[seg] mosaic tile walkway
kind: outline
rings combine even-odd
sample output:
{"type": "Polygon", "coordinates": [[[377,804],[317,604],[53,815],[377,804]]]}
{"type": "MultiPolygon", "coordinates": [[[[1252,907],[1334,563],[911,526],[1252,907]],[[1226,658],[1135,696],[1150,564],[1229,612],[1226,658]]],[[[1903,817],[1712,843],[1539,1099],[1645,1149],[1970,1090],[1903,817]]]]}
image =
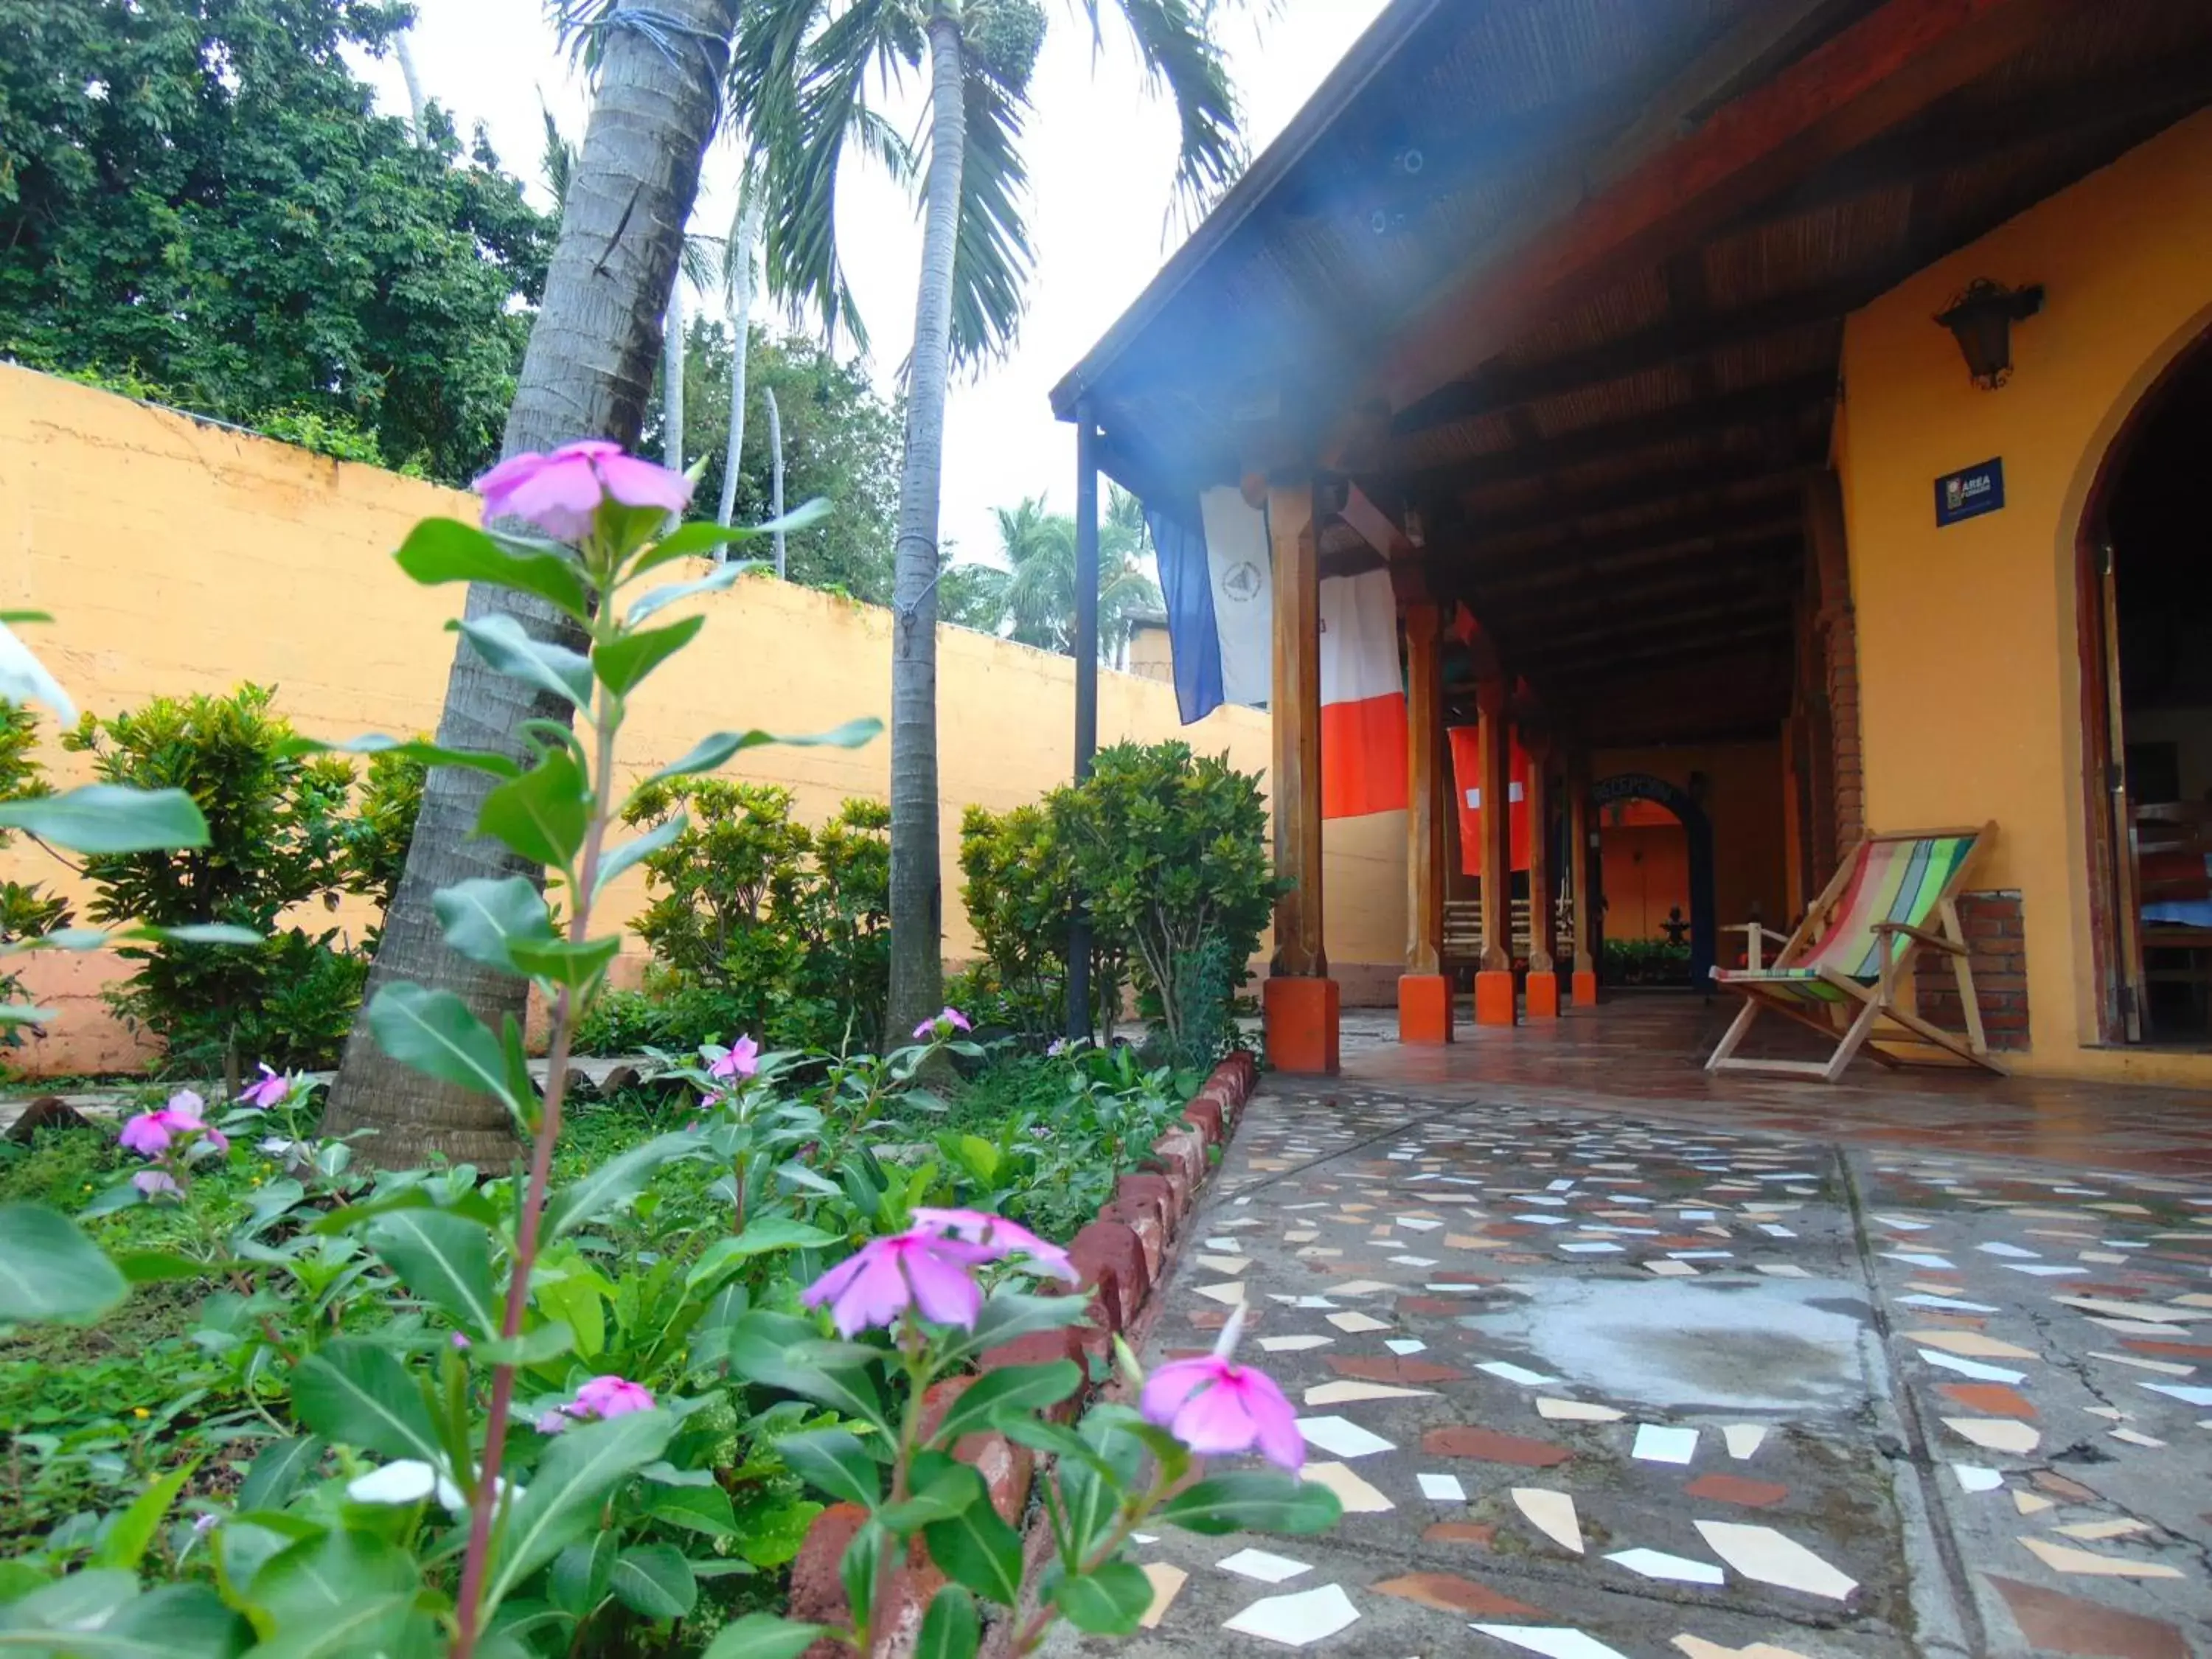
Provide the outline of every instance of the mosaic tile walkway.
{"type": "Polygon", "coordinates": [[[2212,1188],[2156,1175],[1685,1123],[1665,1104],[1639,1114],[1347,1080],[1319,1087],[1271,1079],[1253,1103],[1175,1269],[1147,1346],[1148,1364],[1206,1348],[1233,1307],[1247,1310],[1243,1356],[1267,1364],[1301,1409],[1314,1478],[1337,1490],[1348,1514],[1333,1535],[1293,1540],[1161,1536],[1139,1553],[1157,1588],[1150,1630],[1123,1650],[1137,1655],[1483,1655],[1632,1659],[2054,1653],[2168,1659],[2212,1652],[2212,1188]]]}

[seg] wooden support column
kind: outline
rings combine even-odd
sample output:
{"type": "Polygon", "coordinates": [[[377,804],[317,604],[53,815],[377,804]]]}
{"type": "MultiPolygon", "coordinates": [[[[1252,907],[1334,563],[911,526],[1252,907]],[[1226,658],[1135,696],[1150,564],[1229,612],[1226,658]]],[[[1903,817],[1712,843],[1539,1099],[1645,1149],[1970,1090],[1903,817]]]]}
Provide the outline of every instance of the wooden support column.
{"type": "Polygon", "coordinates": [[[1547,731],[1524,730],[1522,741],[1529,762],[1525,804],[1529,837],[1530,948],[1526,988],[1527,1013],[1531,1019],[1557,1018],[1560,1010],[1560,989],[1554,954],[1553,865],[1550,827],[1552,739],[1547,731]]]}
{"type": "Polygon", "coordinates": [[[1268,1057],[1284,1073],[1333,1074],[1338,1070],[1340,992],[1328,976],[1324,941],[1321,789],[1318,551],[1312,485],[1307,483],[1270,488],[1267,501],[1273,596],[1272,726],[1276,872],[1287,888],[1276,902],[1272,972],[1263,988],[1263,1012],[1268,1057]]]}
{"type": "Polygon", "coordinates": [[[1449,980],[1442,971],[1443,841],[1440,781],[1444,738],[1439,611],[1433,602],[1416,601],[1407,605],[1404,620],[1407,648],[1408,790],[1407,855],[1408,931],[1404,972],[1399,982],[1400,1041],[1408,1044],[1442,1044],[1452,1041],[1452,1001],[1449,980]]]}
{"type": "Polygon", "coordinates": [[[1595,872],[1599,869],[1598,828],[1591,797],[1593,782],[1588,750],[1577,748],[1571,752],[1568,762],[1569,873],[1573,897],[1574,939],[1573,944],[1572,1001],[1577,1007],[1595,1006],[1598,999],[1595,960],[1598,919],[1595,872]]]}
{"type": "Polygon", "coordinates": [[[1500,677],[1483,679],[1478,686],[1480,763],[1480,909],[1483,945],[1482,963],[1475,977],[1475,1018],[1477,1024],[1510,1025],[1516,1022],[1516,993],[1510,951],[1510,863],[1509,684],[1500,677]]]}

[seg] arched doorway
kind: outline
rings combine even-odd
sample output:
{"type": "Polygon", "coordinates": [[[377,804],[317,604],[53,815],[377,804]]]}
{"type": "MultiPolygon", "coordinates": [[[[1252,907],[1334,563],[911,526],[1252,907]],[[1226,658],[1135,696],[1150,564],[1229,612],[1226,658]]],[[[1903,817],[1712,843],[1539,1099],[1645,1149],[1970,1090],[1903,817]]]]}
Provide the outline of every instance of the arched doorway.
{"type": "Polygon", "coordinates": [[[2212,352],[2202,337],[2161,375],[2132,410],[2104,459],[2085,514],[2079,552],[2092,903],[2103,1035],[2109,1041],[2202,1045],[2212,1041],[2212,532],[2207,532],[2197,480],[2212,434],[2212,352]]]}
{"type": "Polygon", "coordinates": [[[1596,781],[1592,787],[1592,804],[1601,813],[1609,804],[1648,800],[1672,814],[1680,825],[1686,841],[1688,871],[1690,969],[1692,987],[1702,992],[1710,989],[1711,970],[1717,960],[1717,928],[1712,833],[1710,818],[1700,804],[1682,787],[1651,775],[1626,772],[1596,781]]]}

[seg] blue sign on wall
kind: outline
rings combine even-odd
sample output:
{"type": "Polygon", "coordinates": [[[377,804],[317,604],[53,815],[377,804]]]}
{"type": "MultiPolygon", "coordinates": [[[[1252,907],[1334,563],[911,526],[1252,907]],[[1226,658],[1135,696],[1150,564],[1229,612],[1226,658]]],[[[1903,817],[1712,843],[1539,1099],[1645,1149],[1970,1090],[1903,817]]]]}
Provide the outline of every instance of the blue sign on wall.
{"type": "Polygon", "coordinates": [[[1940,528],[1974,517],[2002,509],[2005,503],[2002,459],[1994,459],[1937,478],[1935,483],[1936,522],[1940,528]]]}

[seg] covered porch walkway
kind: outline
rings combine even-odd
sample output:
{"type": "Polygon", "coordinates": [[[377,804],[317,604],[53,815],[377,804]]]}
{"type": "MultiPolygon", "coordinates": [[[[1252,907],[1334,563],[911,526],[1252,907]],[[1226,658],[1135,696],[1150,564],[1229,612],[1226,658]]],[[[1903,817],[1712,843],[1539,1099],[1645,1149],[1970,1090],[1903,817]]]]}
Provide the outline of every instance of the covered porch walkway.
{"type": "MultiPolygon", "coordinates": [[[[1343,1021],[1342,1075],[1346,1080],[1423,1097],[1475,1097],[1633,1115],[1650,1113],[1734,1129],[1824,1136],[1857,1144],[1928,1147],[1951,1153],[2032,1158],[2081,1169],[2111,1168],[2212,1180],[2212,1092],[2039,1077],[1992,1078],[1963,1072],[1855,1066],[1838,1085],[1704,1071],[1702,1064],[1736,1008],[1735,999],[1655,992],[1609,997],[1595,1008],[1571,1010],[1558,1020],[1480,1027],[1463,1018],[1451,1046],[1401,1045],[1395,1012],[1348,1010],[1343,1021]]],[[[1759,1051],[1796,1059],[1817,1057],[1819,1041],[1777,1020],[1759,1027],[1759,1051]]]]}

